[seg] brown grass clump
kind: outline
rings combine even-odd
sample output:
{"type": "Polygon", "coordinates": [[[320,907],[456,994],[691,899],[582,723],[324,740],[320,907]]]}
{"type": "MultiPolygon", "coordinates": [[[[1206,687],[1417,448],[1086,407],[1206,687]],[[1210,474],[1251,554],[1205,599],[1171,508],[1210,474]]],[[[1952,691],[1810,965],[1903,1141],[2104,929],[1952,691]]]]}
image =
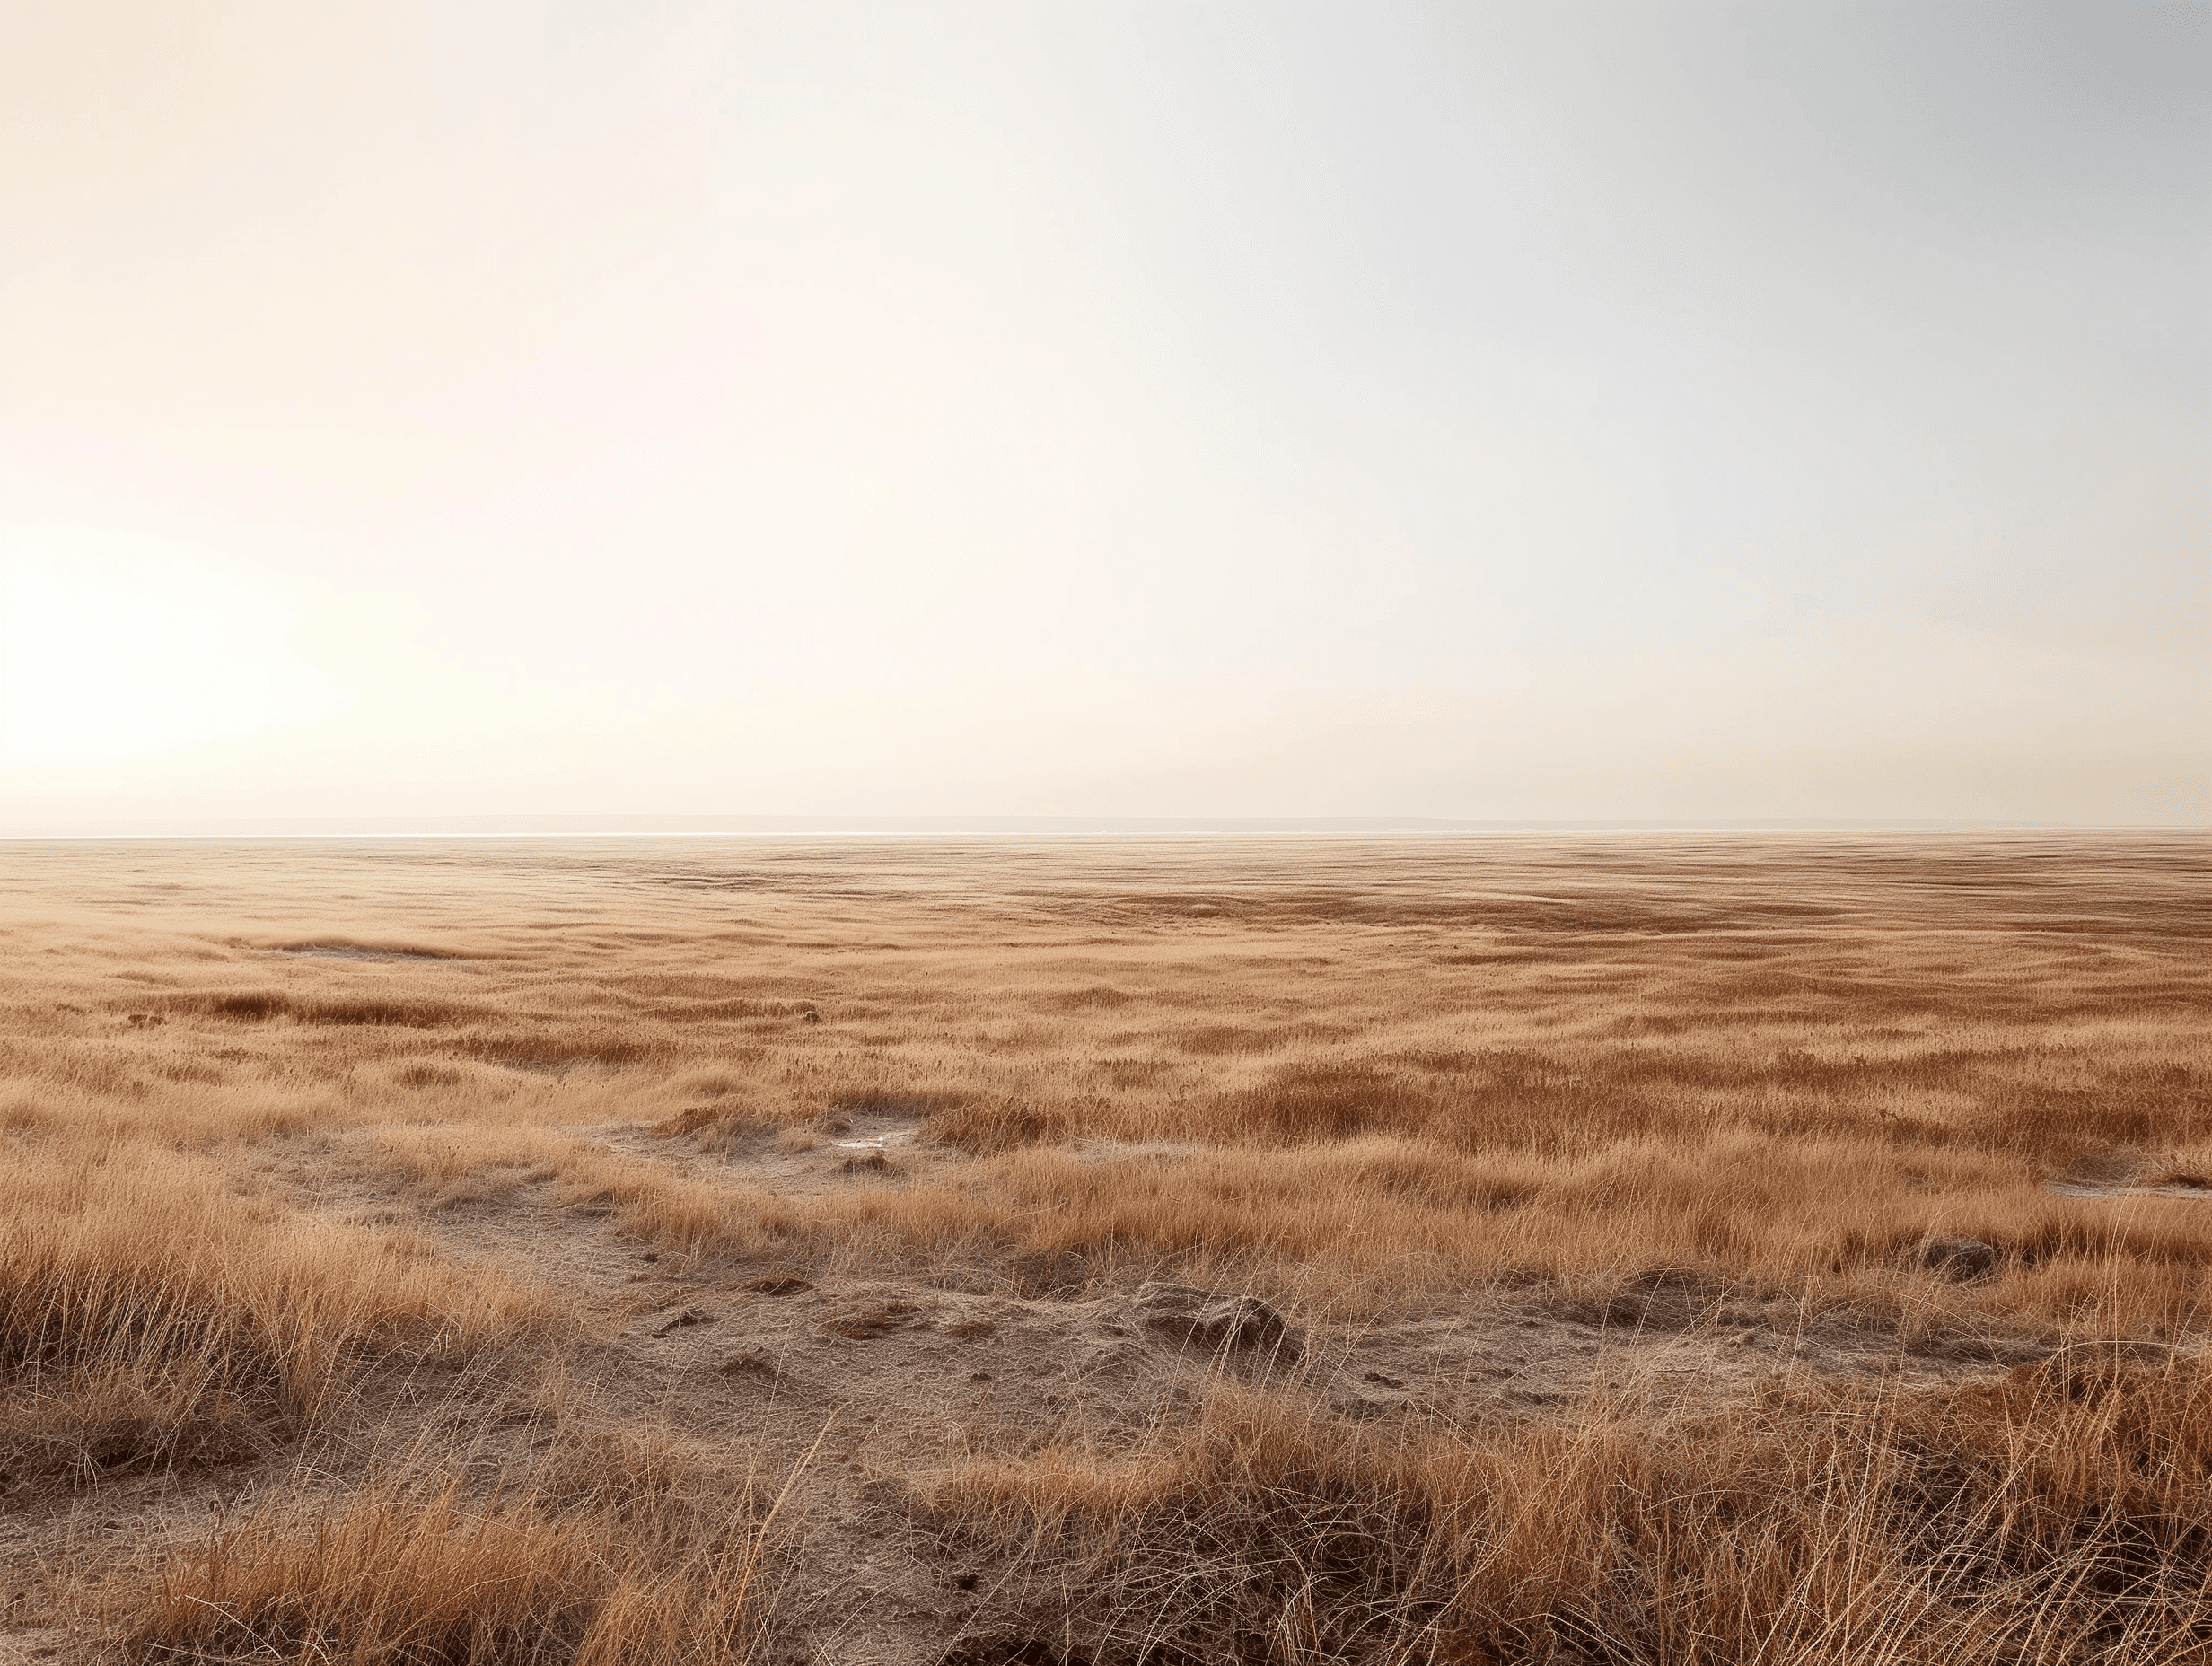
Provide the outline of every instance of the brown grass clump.
{"type": "Polygon", "coordinates": [[[746,1662],[760,1655],[772,1592],[766,1546],[777,1504],[742,1477],[735,1488],[655,1486],[649,1475],[640,1504],[632,1450],[574,1454],[525,1496],[471,1502],[459,1480],[408,1474],[381,1478],[340,1507],[289,1498],[263,1507],[238,1526],[220,1530],[163,1570],[153,1598],[126,1621],[131,1653],[147,1660],[262,1659],[343,1661],[360,1666],[430,1666],[465,1661],[483,1666],[670,1666],[746,1662]]]}
{"type": "Polygon", "coordinates": [[[187,1564],[163,1576],[159,1600],[133,1627],[138,1648],[149,1658],[197,1660],[259,1654],[281,1659],[334,1658],[363,1662],[566,1662],[572,1660],[608,1589],[584,1530],[522,1509],[470,1513],[451,1488],[426,1501],[374,1496],[329,1516],[275,1510],[220,1535],[187,1564]]]}
{"type": "Polygon", "coordinates": [[[1014,1557],[1066,1620],[1051,1645],[1088,1657],[1386,1661],[1588,1659],[1685,1662],[1983,1662],[2194,1659],[2212,1644],[2212,1389],[2198,1360],[2144,1363],[2106,1351],[2064,1354],[1989,1387],[1939,1393],[1781,1388],[1717,1415],[1684,1419],[1632,1398],[1586,1406],[1573,1422],[1444,1430],[1431,1425],[1354,1428],[1283,1395],[1224,1387],[1192,1422],[1124,1455],[1064,1446],[957,1469],[935,1485],[928,1502],[957,1530],[1014,1557]]]}
{"type": "Polygon", "coordinates": [[[227,1196],[222,1171],[207,1161],[145,1145],[63,1136],[14,1149],[0,1177],[0,1475],[15,1485],[46,1475],[91,1481],[118,1471],[254,1455],[281,1429],[314,1417],[357,1361],[395,1348],[458,1354],[540,1315],[531,1292],[495,1276],[472,1276],[425,1256],[416,1240],[303,1221],[273,1219],[227,1196]]]}

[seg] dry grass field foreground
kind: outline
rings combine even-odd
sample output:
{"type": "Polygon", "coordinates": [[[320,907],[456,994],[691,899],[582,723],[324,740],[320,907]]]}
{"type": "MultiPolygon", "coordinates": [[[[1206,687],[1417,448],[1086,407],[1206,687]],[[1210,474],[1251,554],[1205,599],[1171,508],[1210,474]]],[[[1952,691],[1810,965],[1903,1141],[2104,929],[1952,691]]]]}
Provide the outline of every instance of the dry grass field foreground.
{"type": "Polygon", "coordinates": [[[0,1658],[447,1662],[1981,1662],[2212,1661],[2212,844],[2193,836],[1895,838],[46,844],[0,846],[0,1658]]]}

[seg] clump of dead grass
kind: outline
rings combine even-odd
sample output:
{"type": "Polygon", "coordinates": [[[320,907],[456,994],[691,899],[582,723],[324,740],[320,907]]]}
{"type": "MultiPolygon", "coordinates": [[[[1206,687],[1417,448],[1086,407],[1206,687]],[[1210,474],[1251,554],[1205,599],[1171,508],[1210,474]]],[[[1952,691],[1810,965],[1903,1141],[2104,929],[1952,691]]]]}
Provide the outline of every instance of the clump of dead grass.
{"type": "Polygon", "coordinates": [[[125,1469],[250,1455],[322,1410],[353,1364],[398,1347],[459,1355],[548,1316],[540,1296],[497,1273],[464,1270],[426,1255],[414,1239],[260,1212],[233,1197],[213,1162],[146,1144],[61,1136],[12,1148],[0,1181],[0,1470],[15,1481],[55,1473],[88,1480],[125,1469]]]}
{"type": "Polygon", "coordinates": [[[871,1226],[929,1252],[1002,1240],[1014,1250],[1158,1265],[1207,1257],[1345,1312],[1485,1285],[1547,1284],[1574,1301],[1597,1300],[1653,1269],[1696,1267],[1716,1285],[1880,1311],[1894,1321],[2028,1325],[2075,1335],[2173,1337],[2196,1330],[2212,1297],[2212,1240],[2196,1202],[2148,1197],[2128,1209],[2050,1194],[2017,1160],[1940,1152],[1910,1153],[1852,1140],[1797,1140],[1731,1132],[1685,1142],[1639,1140],[1580,1157],[1468,1153],[1423,1140],[1379,1136],[1268,1151],[1235,1146],[1121,1157],[1026,1146],[995,1159],[959,1182],[827,1199],[812,1211],[820,1231],[871,1226]],[[1962,1284],[1922,1267],[1921,1245],[1951,1235],[1987,1241],[1997,1253],[1997,1276],[1962,1284]]]}
{"type": "Polygon", "coordinates": [[[169,1563],[151,1594],[121,1617],[129,1653],[144,1661],[341,1660],[363,1666],[718,1666],[761,1658],[774,1593],[770,1539],[780,1498],[751,1474],[725,1475],[632,1434],[604,1434],[559,1449],[518,1487],[472,1497],[460,1478],[417,1469],[375,1477],[342,1504],[298,1495],[274,1500],[169,1563]]]}
{"type": "Polygon", "coordinates": [[[1687,1417],[1632,1391],[1587,1403],[1567,1419],[1448,1429],[1434,1422],[1357,1425],[1290,1395],[1223,1384],[1188,1426],[1159,1430],[1132,1451],[1068,1444],[966,1465],[921,1489],[921,1504],[953,1533],[1010,1560],[1042,1642],[1091,1658],[1450,1661],[1890,1662],[2172,1661],[2212,1643],[2211,1386],[2198,1360],[2074,1350],[1986,1387],[1936,1391],[1780,1383],[1739,1406],[1687,1417]]]}

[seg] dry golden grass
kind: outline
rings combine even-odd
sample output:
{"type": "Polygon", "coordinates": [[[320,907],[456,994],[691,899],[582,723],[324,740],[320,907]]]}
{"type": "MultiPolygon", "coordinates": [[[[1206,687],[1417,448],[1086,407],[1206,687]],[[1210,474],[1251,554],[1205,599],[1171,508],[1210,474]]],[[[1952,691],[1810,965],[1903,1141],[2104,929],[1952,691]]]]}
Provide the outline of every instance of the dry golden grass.
{"type": "Polygon", "coordinates": [[[487,1337],[545,1321],[541,1297],[508,1279],[461,1271],[431,1257],[421,1241],[259,1210],[229,1195],[222,1168],[207,1157],[118,1134],[63,1127],[43,1140],[15,1140],[0,1171],[0,1366],[10,1391],[0,1404],[0,1471],[12,1484],[61,1474],[89,1481],[118,1470],[248,1453],[320,1410],[349,1363],[397,1348],[466,1352],[487,1337]]]}
{"type": "Polygon", "coordinates": [[[1190,1424],[1129,1455],[1051,1447],[1021,1463],[979,1462],[940,1481],[930,1502],[960,1527],[994,1536],[1045,1572],[1095,1637],[1130,1654],[1153,1647],[1222,1659],[1547,1659],[1895,1662],[2201,1659],[2212,1635],[2212,1579],[2204,1559],[2212,1524],[2212,1386],[2196,1367],[2091,1346],[1962,1394],[1917,1397],[1889,1387],[1841,1393],[1783,1390],[1685,1422],[1631,1395],[1586,1407],[1576,1422],[1459,1430],[1344,1425],[1274,1396],[1224,1388],[1190,1424]]]}
{"type": "Polygon", "coordinates": [[[374,1477],[339,1505],[293,1494],[261,1507],[238,1526],[220,1530],[166,1570],[153,1598],[127,1611],[127,1639],[136,1654],[164,1660],[255,1657],[415,1663],[478,1661],[669,1666],[759,1659],[772,1568],[765,1548],[781,1497],[765,1495],[752,1474],[725,1475],[656,1443],[616,1436],[557,1452],[539,1466],[528,1491],[472,1499],[463,1479],[432,1465],[374,1477]]]}
{"type": "MultiPolygon", "coordinates": [[[[1725,1661],[2172,1661],[2212,1650],[2205,1591],[2208,1413],[2200,1391],[2212,1208],[2192,1196],[2058,1196],[2051,1179],[2154,1183],[2212,1175],[2212,851],[2198,837],[1004,845],[19,846],[0,860],[0,1496],[12,1510],[135,1473],[183,1473],[363,1440],[393,1359],[535,1360],[576,1321],[528,1258],[439,1253],[425,1225],[540,1197],[689,1266],[746,1258],[930,1271],[1075,1253],[1094,1288],[1159,1273],[1257,1289],[1314,1318],[1385,1320],[1500,1291],[1597,1314],[1654,1287],[1753,1294],[1920,1337],[2008,1334],[2090,1349],[1938,1388],[1813,1381],[1690,1412],[1609,1394],[1534,1421],[1351,1423],[1287,1388],[1228,1385],[1132,1448],[1065,1439],[924,1478],[948,1532],[1017,1558],[1025,1590],[1059,1592],[1066,1644],[1189,1658],[1725,1661]],[[966,1157],[922,1179],[793,1196],[737,1175],[744,1153],[801,1154],[854,1119],[891,1118],[966,1157]],[[1920,1265],[1925,1242],[1958,1235],[1996,1246],[1993,1276],[1961,1283],[1920,1265]]],[[[332,1456],[343,1489],[285,1488],[242,1525],[184,1538],[136,1576],[157,1595],[99,1635],[154,1653],[377,1661],[724,1658],[767,1646],[725,1585],[654,1583],[658,1528],[608,1498],[559,1514],[542,1454],[485,1472],[378,1474],[332,1456]]],[[[715,1567],[760,1556],[757,1510],[725,1521],[715,1567]]]]}

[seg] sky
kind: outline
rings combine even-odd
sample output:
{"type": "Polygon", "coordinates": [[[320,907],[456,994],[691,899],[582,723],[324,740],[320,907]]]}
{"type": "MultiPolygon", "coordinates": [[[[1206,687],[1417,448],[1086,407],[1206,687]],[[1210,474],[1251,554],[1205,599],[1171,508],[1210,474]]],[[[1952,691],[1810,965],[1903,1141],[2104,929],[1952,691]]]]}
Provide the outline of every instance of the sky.
{"type": "Polygon", "coordinates": [[[2200,824],[2212,818],[2212,4],[2204,0],[1730,0],[787,4],[0,0],[0,830],[299,818],[979,816],[1922,820],[2200,824]]]}

